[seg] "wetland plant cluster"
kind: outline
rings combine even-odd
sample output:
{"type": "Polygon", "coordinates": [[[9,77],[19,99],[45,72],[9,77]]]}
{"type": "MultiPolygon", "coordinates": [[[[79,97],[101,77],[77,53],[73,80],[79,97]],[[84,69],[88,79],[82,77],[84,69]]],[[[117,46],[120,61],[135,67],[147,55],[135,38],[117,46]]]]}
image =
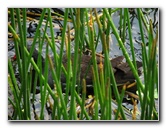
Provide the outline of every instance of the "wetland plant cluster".
{"type": "Polygon", "coordinates": [[[41,9],[33,8],[29,9],[25,8],[8,8],[8,38],[13,40],[14,45],[14,49],[16,56],[8,59],[8,86],[14,98],[8,97],[9,104],[12,104],[14,112],[9,116],[9,120],[31,120],[31,110],[30,106],[35,102],[37,87],[40,95],[40,114],[34,119],[44,120],[44,112],[50,96],[53,101],[51,105],[51,120],[119,120],[117,119],[126,120],[158,120],[158,112],[155,103],[155,92],[158,96],[159,91],[158,86],[158,21],[154,18],[150,17],[152,11],[154,15],[158,14],[158,9],[146,9],[138,8],[134,9],[122,8],[105,8],[101,9],[81,8],[73,8],[57,9],[45,8],[41,9]],[[133,33],[133,20],[137,20],[138,24],[138,33],[140,37],[140,57],[142,62],[137,61],[133,33]],[[133,106],[133,112],[127,112],[131,115],[130,119],[126,114],[127,110],[121,105],[126,94],[131,97],[133,106]],[[114,59],[110,60],[110,53],[114,51],[111,44],[117,43],[122,55],[114,59]],[[93,92],[92,96],[94,101],[87,108],[86,103],[89,96],[87,95],[89,78],[91,82],[93,92]],[[14,61],[17,61],[19,76],[19,85],[13,66],[14,61]],[[118,28],[112,18],[113,14],[118,14],[118,28]],[[137,105],[138,101],[140,105],[140,112],[138,117],[137,105]],[[99,55],[96,49],[101,44],[101,51],[99,55]],[[141,73],[140,66],[142,66],[143,81],[140,77],[141,73]],[[115,110],[112,102],[116,103],[117,106],[115,110]],[[80,106],[80,112],[76,111],[78,106],[80,106]],[[127,49],[125,43],[129,43],[129,47],[127,49]],[[110,42],[113,36],[115,42],[110,42]],[[28,41],[31,41],[31,46],[29,47],[28,41]],[[124,57],[127,62],[122,62],[124,57]],[[43,47],[45,47],[44,56],[43,53],[43,47]],[[37,52],[37,56],[33,55],[37,52]],[[65,80],[65,85],[62,85],[65,80]],[[52,54],[50,57],[50,50],[52,54]],[[36,51],[36,46],[38,50],[36,51]]]}

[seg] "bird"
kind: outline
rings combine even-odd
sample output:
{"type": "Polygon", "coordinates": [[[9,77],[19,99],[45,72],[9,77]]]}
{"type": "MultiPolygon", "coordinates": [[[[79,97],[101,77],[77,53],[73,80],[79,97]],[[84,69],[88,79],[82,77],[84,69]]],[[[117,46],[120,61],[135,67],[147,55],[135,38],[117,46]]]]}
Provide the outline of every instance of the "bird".
{"type": "Polygon", "coordinates": [[[30,34],[36,32],[36,30],[38,25],[36,24],[38,23],[33,22],[35,23],[31,22],[30,23],[28,28],[27,29],[28,34],[29,32],[29,37],[33,36],[30,34]]]}
{"type": "MultiPolygon", "coordinates": [[[[118,56],[110,60],[110,62],[112,66],[115,78],[117,84],[125,84],[126,82],[133,83],[135,80],[135,78],[129,65],[127,62],[123,62],[124,58],[124,56],[118,56]]],[[[87,85],[93,85],[93,73],[92,68],[89,68],[89,64],[92,65],[91,58],[92,60],[92,56],[91,55],[87,55],[83,54],[79,59],[80,63],[80,75],[79,77],[82,82],[82,79],[85,78],[86,82],[87,85]],[[87,73],[87,69],[89,69],[88,71],[87,73]]],[[[54,85],[55,83],[53,79],[52,72],[50,66],[48,68],[48,83],[51,88],[54,88],[54,85]]],[[[67,65],[68,61],[67,61],[68,59],[66,54],[64,54],[62,58],[62,63],[65,69],[67,69],[67,65]]],[[[96,61],[99,71],[99,67],[101,63],[104,64],[104,58],[102,58],[98,56],[96,56],[96,61]]],[[[34,49],[32,56],[35,62],[37,62],[37,59],[39,54],[37,49],[34,49]]],[[[62,71],[61,75],[60,80],[62,84],[65,83],[66,83],[66,77],[62,71]]],[[[142,66],[142,62],[136,61],[137,66],[138,70],[138,75],[140,76],[142,72],[138,69],[142,66]]],[[[71,61],[73,65],[74,57],[74,53],[72,53],[71,56],[71,61]]],[[[44,66],[45,62],[45,60],[42,55],[41,57],[42,61],[42,66],[44,66]]],[[[33,70],[32,73],[32,78],[34,78],[35,70],[33,70]]],[[[52,62],[54,62],[54,58],[52,57],[51,56],[52,62]]],[[[42,68],[42,72],[44,75],[44,68],[42,68]]],[[[56,68],[54,64],[55,70],[56,72],[56,68]]],[[[136,88],[134,88],[134,91],[136,91],[136,88]]],[[[36,92],[40,92],[39,90],[36,92]]],[[[30,49],[30,48],[31,47],[27,48],[30,49]]],[[[32,82],[33,84],[33,79],[32,82]]],[[[62,90],[64,90],[63,88],[62,90]]]]}

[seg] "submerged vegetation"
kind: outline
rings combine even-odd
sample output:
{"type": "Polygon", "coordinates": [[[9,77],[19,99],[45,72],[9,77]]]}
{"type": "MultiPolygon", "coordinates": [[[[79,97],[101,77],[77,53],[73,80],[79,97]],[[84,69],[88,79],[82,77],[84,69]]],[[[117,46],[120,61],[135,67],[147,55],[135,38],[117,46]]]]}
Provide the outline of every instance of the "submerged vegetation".
{"type": "Polygon", "coordinates": [[[13,8],[9,8],[8,13],[8,36],[10,41],[14,42],[14,49],[16,56],[8,59],[8,88],[12,95],[8,97],[9,104],[12,105],[13,113],[8,116],[9,120],[45,120],[45,110],[48,109],[51,120],[134,120],[159,120],[158,111],[158,107],[155,102],[155,95],[159,96],[158,79],[158,44],[158,22],[154,19],[149,18],[151,11],[155,16],[158,12],[158,9],[143,9],[139,8],[135,9],[122,8],[106,9],[108,8],[98,9],[75,8],[55,9],[45,8],[41,9],[13,8]],[[121,75],[123,75],[127,72],[134,81],[129,80],[121,83],[117,82],[118,77],[114,74],[119,71],[123,71],[121,75]],[[125,108],[122,104],[126,94],[130,97],[133,108],[132,112],[125,108]],[[121,60],[122,66],[115,66],[111,63],[110,58],[116,58],[121,55],[125,58],[126,63],[121,60]],[[138,24],[137,29],[140,39],[135,46],[133,26],[133,20],[136,20],[138,24]],[[38,115],[33,109],[37,96],[38,92],[40,96],[40,111],[38,115]],[[110,54],[114,52],[113,43],[120,49],[121,53],[110,57],[110,54]],[[90,58],[86,65],[87,71],[82,70],[83,62],[81,58],[85,57],[87,61],[90,54],[90,58]],[[86,75],[88,76],[88,71],[91,71],[92,85],[88,88],[88,83],[86,75]],[[112,16],[117,13],[118,27],[112,16]],[[19,75],[18,77],[15,72],[15,60],[17,64],[19,75]],[[140,53],[138,58],[136,50],[138,43],[140,53]],[[140,60],[142,68],[142,79],[140,76],[140,60]],[[34,53],[37,47],[38,56],[34,57],[34,53]],[[99,45],[101,46],[100,53],[97,50],[99,45]],[[85,77],[78,77],[85,72],[85,77]],[[50,87],[50,77],[53,83],[50,87]],[[89,89],[94,90],[88,94],[89,89]],[[65,78],[65,84],[61,81],[65,78]],[[64,56],[66,57],[64,65],[64,56]],[[34,112],[34,118],[31,117],[34,112]],[[140,108],[138,109],[138,102],[140,108]]]}

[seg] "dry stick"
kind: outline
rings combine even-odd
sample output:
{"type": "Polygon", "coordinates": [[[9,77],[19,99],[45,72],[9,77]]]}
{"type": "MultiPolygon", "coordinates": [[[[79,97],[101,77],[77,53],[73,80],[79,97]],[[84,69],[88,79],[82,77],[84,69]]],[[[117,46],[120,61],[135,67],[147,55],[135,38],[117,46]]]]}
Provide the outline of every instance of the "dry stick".
{"type": "Polygon", "coordinates": [[[133,110],[132,119],[135,120],[136,118],[137,106],[136,99],[135,102],[133,98],[132,97],[133,106],[133,110]]]}
{"type": "Polygon", "coordinates": [[[135,94],[128,91],[125,91],[125,93],[134,98],[138,100],[139,100],[139,96],[135,94]]]}

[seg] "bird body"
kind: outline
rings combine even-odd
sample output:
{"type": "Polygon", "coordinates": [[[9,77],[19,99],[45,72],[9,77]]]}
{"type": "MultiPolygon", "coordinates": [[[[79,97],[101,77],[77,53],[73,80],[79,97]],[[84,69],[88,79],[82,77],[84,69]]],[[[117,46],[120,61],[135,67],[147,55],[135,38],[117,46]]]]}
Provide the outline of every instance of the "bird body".
{"type": "MultiPolygon", "coordinates": [[[[123,61],[124,57],[122,56],[118,56],[118,57],[112,59],[110,62],[112,64],[113,72],[114,70],[115,79],[117,84],[123,84],[127,82],[131,82],[130,83],[135,81],[135,78],[132,72],[130,67],[129,67],[128,63],[124,62],[123,61]]],[[[80,63],[80,79],[81,81],[84,77],[86,81],[87,86],[89,84],[93,84],[93,72],[91,66],[89,69],[89,65],[92,65],[91,58],[92,60],[92,56],[83,54],[79,59],[80,63]]],[[[48,78],[48,83],[52,89],[53,87],[54,89],[54,83],[50,66],[49,65],[48,78]]],[[[67,69],[67,65],[68,61],[66,54],[64,54],[62,59],[62,63],[65,68],[66,69],[67,69]]],[[[99,65],[101,62],[104,66],[104,58],[98,57],[97,55],[96,60],[98,67],[98,71],[99,69],[99,65]]],[[[35,49],[32,56],[33,57],[35,62],[37,62],[38,55],[38,51],[35,49]]],[[[66,83],[66,77],[62,71],[61,75],[60,80],[61,78],[61,83],[66,83]]],[[[44,69],[45,59],[42,57],[43,73],[44,75],[44,69]]],[[[74,58],[74,54],[71,54],[71,62],[73,65],[74,58]]],[[[142,65],[142,63],[137,61],[137,66],[139,69],[142,65]]],[[[138,69],[138,74],[140,75],[141,73],[138,69]]],[[[32,74],[33,76],[35,73],[35,71],[33,71],[32,74]]],[[[52,56],[52,61],[54,62],[53,58],[52,56]]],[[[56,72],[56,68],[54,64],[55,70],[56,72]]]]}

